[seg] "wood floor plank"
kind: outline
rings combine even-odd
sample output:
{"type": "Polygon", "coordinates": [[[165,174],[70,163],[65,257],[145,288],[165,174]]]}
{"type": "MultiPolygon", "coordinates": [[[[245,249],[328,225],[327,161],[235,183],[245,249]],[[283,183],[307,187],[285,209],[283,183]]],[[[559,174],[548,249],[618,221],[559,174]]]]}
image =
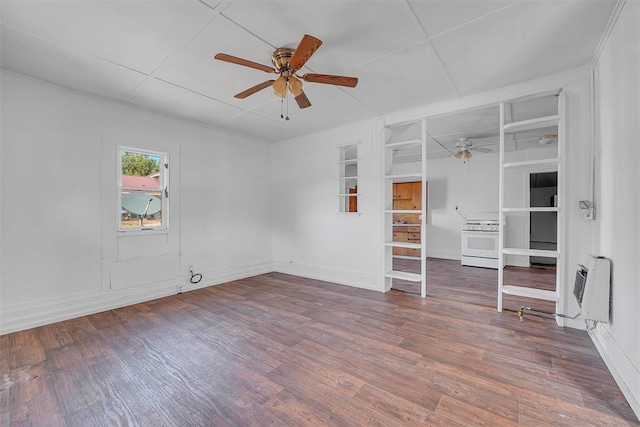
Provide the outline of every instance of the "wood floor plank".
{"type": "MultiPolygon", "coordinates": [[[[513,312],[497,313],[482,288],[495,271],[484,271],[474,277],[471,269],[456,277],[457,265],[443,262],[437,276],[442,283],[441,298],[422,299],[399,291],[380,293],[275,272],[7,335],[0,337],[0,427],[15,425],[44,426],[142,425],[289,426],[427,425],[431,426],[508,425],[623,425],[640,426],[586,332],[557,327],[553,319],[529,315],[522,324],[513,312]]],[[[523,282],[535,278],[524,275],[523,282]]]]}
{"type": "Polygon", "coordinates": [[[447,395],[443,395],[435,411],[435,413],[443,416],[451,420],[459,423],[463,425],[486,426],[496,427],[503,426],[513,426],[514,420],[503,418],[496,415],[479,407],[471,405],[451,397],[447,395]]]}
{"type": "Polygon", "coordinates": [[[8,336],[8,362],[9,369],[13,369],[27,365],[32,365],[44,361],[46,357],[43,346],[38,336],[37,329],[30,329],[23,331],[17,332],[8,336]]]}
{"type": "Polygon", "coordinates": [[[400,397],[395,394],[369,384],[364,384],[354,397],[372,406],[379,412],[397,420],[405,426],[412,426],[427,425],[433,412],[400,397]]]}
{"type": "Polygon", "coordinates": [[[63,415],[54,389],[55,379],[51,374],[45,362],[40,362],[35,364],[17,368],[9,372],[10,384],[11,401],[11,411],[3,414],[2,418],[7,421],[7,425],[63,425],[63,415]]]}

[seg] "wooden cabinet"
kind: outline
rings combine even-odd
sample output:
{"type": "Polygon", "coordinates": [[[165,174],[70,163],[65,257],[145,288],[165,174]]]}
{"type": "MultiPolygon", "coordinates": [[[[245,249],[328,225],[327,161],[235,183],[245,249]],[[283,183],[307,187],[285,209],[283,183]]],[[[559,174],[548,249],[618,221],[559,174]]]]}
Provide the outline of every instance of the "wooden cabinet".
{"type": "MultiPolygon", "coordinates": [[[[406,242],[419,244],[421,236],[420,230],[421,226],[413,226],[395,225],[393,233],[393,241],[398,242],[406,242]]],[[[420,249],[393,247],[393,255],[400,256],[409,256],[420,257],[420,249]]]]}
{"type": "MultiPolygon", "coordinates": [[[[394,224],[393,231],[393,241],[398,242],[406,242],[419,244],[421,241],[421,222],[419,214],[409,213],[397,213],[393,215],[394,224]]],[[[404,183],[393,183],[393,210],[417,210],[421,209],[422,203],[422,182],[408,182],[404,183]]],[[[420,249],[397,247],[393,247],[393,255],[398,256],[405,256],[420,257],[420,249]]]]}
{"type": "Polygon", "coordinates": [[[393,200],[412,200],[413,196],[413,183],[409,182],[410,183],[393,183],[393,200]]]}

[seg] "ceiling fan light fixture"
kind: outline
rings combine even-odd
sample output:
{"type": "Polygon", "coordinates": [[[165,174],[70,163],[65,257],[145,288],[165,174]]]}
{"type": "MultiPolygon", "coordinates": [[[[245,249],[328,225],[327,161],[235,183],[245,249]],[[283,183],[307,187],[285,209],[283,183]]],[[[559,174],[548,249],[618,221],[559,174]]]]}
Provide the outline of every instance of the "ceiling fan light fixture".
{"type": "Polygon", "coordinates": [[[539,139],[539,143],[542,145],[548,145],[556,141],[557,139],[557,135],[555,134],[545,134],[547,135],[542,135],[539,139]]]}
{"type": "Polygon", "coordinates": [[[302,92],[302,85],[303,87],[301,80],[297,78],[298,77],[292,75],[289,80],[289,89],[292,95],[295,97],[299,96],[302,92]]]}
{"type": "Polygon", "coordinates": [[[287,86],[287,82],[285,78],[281,75],[273,84],[274,93],[281,98],[284,98],[286,95],[287,86]]]}
{"type": "Polygon", "coordinates": [[[463,151],[457,151],[454,155],[455,158],[458,159],[462,158],[463,154],[463,151]]]}
{"type": "Polygon", "coordinates": [[[467,149],[465,149],[463,153],[463,155],[465,159],[469,159],[472,155],[470,151],[467,149]]]}

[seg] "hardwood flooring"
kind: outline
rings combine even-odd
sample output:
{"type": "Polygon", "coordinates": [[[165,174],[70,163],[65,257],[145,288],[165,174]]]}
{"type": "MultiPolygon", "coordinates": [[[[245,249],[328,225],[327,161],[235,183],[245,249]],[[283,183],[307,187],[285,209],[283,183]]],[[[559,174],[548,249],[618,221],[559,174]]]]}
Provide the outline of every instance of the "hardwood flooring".
{"type": "MultiPolygon", "coordinates": [[[[427,296],[496,308],[497,304],[497,285],[498,273],[496,269],[462,266],[459,261],[434,258],[427,258],[427,296]]],[[[555,268],[543,267],[535,267],[527,268],[510,266],[505,268],[504,275],[505,284],[530,287],[551,290],[555,289],[555,268]]],[[[503,301],[503,310],[517,312],[523,304],[541,311],[552,313],[555,311],[555,303],[548,301],[505,295],[503,301]]],[[[419,273],[421,268],[419,260],[394,258],[394,270],[419,273]]],[[[420,295],[419,283],[398,280],[394,280],[393,288],[405,292],[420,295]]],[[[576,313],[564,313],[571,316],[576,313]]]]}
{"type": "Polygon", "coordinates": [[[384,294],[298,277],[272,273],[7,335],[0,336],[0,391],[1,425],[52,426],[246,426],[318,426],[402,426],[417,425],[564,426],[640,425],[585,332],[557,327],[552,319],[531,317],[521,324],[512,313],[498,314],[494,308],[438,298],[421,299],[395,290],[384,294]]]}

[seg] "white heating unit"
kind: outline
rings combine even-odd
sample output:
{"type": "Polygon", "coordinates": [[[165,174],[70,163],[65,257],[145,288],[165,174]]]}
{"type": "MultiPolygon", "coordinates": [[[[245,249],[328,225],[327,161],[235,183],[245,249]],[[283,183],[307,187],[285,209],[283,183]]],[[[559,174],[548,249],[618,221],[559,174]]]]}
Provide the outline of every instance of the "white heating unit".
{"type": "Polygon", "coordinates": [[[498,269],[499,223],[496,214],[477,214],[473,216],[470,216],[462,227],[461,236],[461,265],[472,266],[498,269]]]}
{"type": "Polygon", "coordinates": [[[608,322],[609,318],[610,296],[610,261],[603,257],[597,257],[590,255],[583,255],[578,269],[576,275],[573,293],[581,309],[581,315],[584,320],[591,320],[599,322],[608,322]]]}

